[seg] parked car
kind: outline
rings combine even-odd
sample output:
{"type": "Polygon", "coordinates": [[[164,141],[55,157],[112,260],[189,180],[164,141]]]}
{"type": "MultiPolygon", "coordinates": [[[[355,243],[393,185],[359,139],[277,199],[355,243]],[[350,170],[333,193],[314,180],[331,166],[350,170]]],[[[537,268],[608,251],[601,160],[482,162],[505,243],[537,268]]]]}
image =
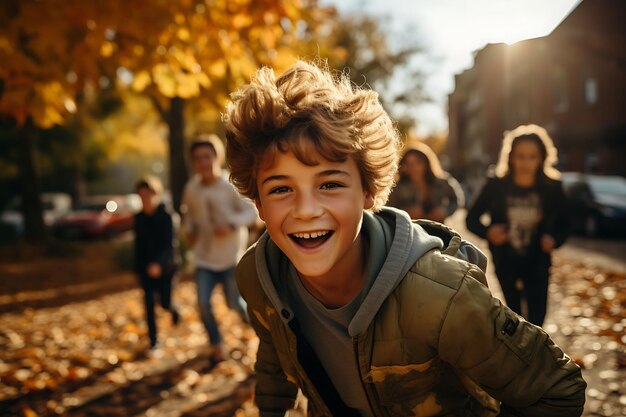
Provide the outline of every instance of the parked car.
{"type": "MultiPolygon", "coordinates": [[[[40,197],[43,207],[43,217],[44,223],[47,227],[51,227],[56,220],[69,212],[72,206],[72,199],[70,195],[66,193],[54,192],[43,192],[40,197]]],[[[24,232],[24,220],[21,208],[21,198],[17,195],[6,205],[0,214],[0,223],[12,229],[15,236],[21,236],[24,232]]]]}
{"type": "Polygon", "coordinates": [[[569,201],[569,208],[574,231],[581,232],[588,236],[596,236],[602,234],[626,234],[626,179],[619,176],[605,176],[568,172],[562,174],[563,187],[569,201]]]}
{"type": "Polygon", "coordinates": [[[75,210],[57,220],[51,227],[55,236],[70,238],[87,238],[104,237],[108,238],[118,234],[132,229],[134,214],[141,209],[141,200],[137,194],[128,194],[129,195],[94,196],[87,199],[75,210]]]}

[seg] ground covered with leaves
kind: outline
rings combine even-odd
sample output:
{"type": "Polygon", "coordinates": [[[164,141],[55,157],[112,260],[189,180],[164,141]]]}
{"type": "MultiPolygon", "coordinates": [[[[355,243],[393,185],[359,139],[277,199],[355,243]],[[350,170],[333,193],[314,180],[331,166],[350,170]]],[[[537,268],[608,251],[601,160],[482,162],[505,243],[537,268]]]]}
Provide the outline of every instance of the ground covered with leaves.
{"type": "Polygon", "coordinates": [[[43,416],[48,415],[85,416],[121,416],[146,415],[161,416],[232,415],[249,396],[252,383],[252,367],[257,344],[253,331],[226,308],[220,293],[215,296],[216,314],[224,331],[229,359],[213,368],[208,358],[207,338],[195,310],[195,290],[191,282],[184,282],[176,289],[176,298],[183,320],[174,328],[168,314],[160,310],[158,323],[163,344],[160,349],[149,351],[144,316],[141,290],[137,289],[108,295],[91,301],[68,304],[59,308],[29,309],[21,313],[6,313],[0,317],[0,348],[3,352],[0,367],[0,414],[5,415],[43,416]]]}

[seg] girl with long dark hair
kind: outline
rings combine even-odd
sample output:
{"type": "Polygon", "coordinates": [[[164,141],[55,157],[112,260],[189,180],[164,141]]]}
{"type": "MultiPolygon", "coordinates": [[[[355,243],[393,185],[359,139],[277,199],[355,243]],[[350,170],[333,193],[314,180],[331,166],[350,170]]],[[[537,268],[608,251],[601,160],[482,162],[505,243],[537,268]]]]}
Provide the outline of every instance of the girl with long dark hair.
{"type": "Polygon", "coordinates": [[[388,205],[406,211],[412,219],[427,219],[442,222],[464,204],[463,192],[457,181],[443,170],[435,153],[427,145],[420,142],[416,142],[405,146],[399,164],[399,177],[397,183],[390,195],[388,205]]]}
{"type": "Polygon", "coordinates": [[[468,229],[480,237],[488,240],[498,278],[508,306],[518,314],[522,315],[522,301],[525,300],[527,307],[526,317],[531,323],[542,326],[546,313],[551,252],[565,242],[569,227],[566,212],[566,200],[559,177],[560,173],[553,167],[557,160],[557,151],[546,130],[533,124],[520,126],[505,135],[494,177],[489,179],[468,211],[466,221],[468,229]],[[481,223],[481,216],[486,213],[491,217],[488,224],[481,223]]]}

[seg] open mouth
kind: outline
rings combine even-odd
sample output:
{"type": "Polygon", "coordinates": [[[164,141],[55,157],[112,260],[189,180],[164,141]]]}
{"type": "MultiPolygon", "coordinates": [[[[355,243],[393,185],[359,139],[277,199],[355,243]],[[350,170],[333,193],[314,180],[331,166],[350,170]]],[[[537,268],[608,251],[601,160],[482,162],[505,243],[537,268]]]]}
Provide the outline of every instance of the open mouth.
{"type": "Polygon", "coordinates": [[[315,248],[321,245],[331,237],[334,231],[328,230],[320,230],[322,231],[304,232],[294,233],[289,235],[292,241],[293,241],[298,245],[304,248],[310,249],[315,248]]]}

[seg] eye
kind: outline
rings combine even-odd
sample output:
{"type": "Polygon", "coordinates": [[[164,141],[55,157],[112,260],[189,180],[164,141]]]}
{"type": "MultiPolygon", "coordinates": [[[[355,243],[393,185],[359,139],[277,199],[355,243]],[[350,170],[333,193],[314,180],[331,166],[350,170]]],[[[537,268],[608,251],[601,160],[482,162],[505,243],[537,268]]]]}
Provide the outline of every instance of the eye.
{"type": "Polygon", "coordinates": [[[287,192],[290,191],[289,187],[285,186],[279,186],[271,189],[268,194],[282,194],[287,192]]]}
{"type": "Polygon", "coordinates": [[[328,182],[323,184],[322,183],[321,189],[328,190],[339,188],[343,188],[344,186],[345,185],[335,182],[328,182]]]}

